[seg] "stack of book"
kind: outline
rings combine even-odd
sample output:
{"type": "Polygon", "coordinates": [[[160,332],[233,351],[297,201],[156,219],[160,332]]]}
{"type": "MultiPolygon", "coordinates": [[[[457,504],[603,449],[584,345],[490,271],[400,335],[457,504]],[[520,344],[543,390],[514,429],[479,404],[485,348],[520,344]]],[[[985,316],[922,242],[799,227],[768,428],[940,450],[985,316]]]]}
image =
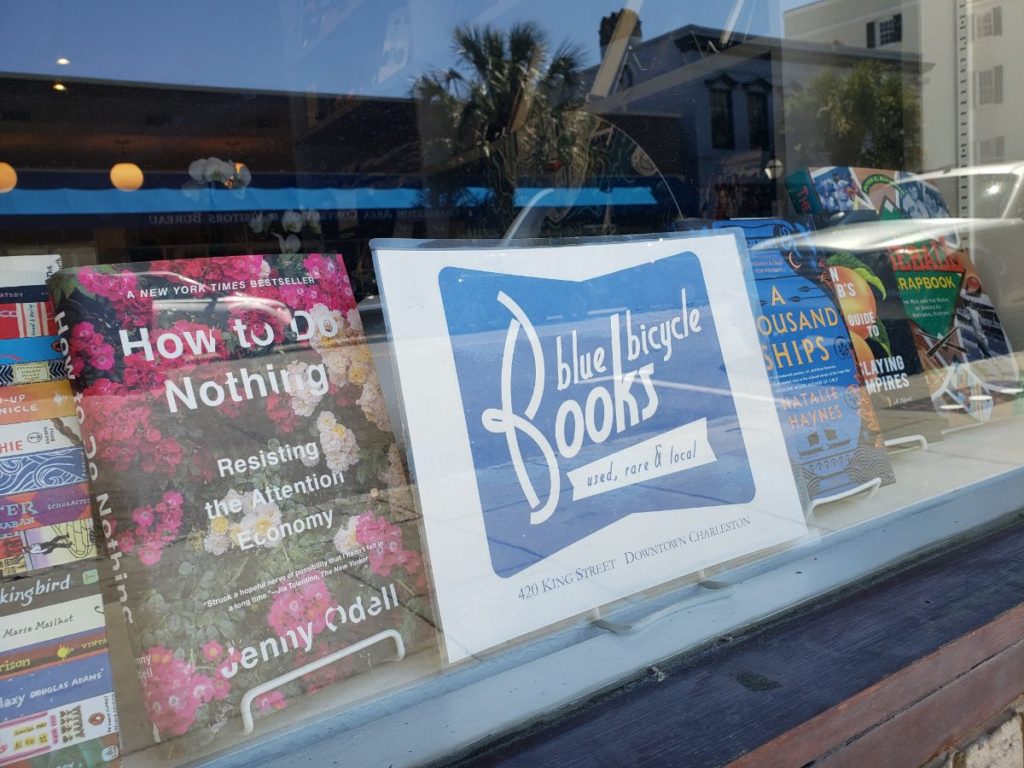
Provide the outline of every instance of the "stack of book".
{"type": "Polygon", "coordinates": [[[60,256],[7,257],[0,281],[0,627],[0,765],[29,768],[57,765],[116,766],[120,761],[118,722],[107,647],[97,541],[86,475],[85,456],[75,409],[44,281],[60,267],[60,256]]]}

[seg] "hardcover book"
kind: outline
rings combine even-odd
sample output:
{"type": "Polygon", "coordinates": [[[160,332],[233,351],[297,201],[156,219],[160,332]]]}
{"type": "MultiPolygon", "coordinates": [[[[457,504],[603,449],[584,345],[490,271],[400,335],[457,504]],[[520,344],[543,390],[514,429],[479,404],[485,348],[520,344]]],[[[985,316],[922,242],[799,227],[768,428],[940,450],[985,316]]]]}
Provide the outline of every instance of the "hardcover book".
{"type": "Polygon", "coordinates": [[[294,699],[431,643],[434,637],[418,528],[404,469],[341,256],[311,255],[223,257],[65,270],[49,281],[87,444],[94,446],[89,463],[94,503],[107,538],[116,594],[133,649],[146,710],[159,740],[174,740],[168,751],[187,751],[211,741],[224,728],[252,730],[252,719],[285,707],[294,699]]]}
{"type": "Polygon", "coordinates": [[[885,486],[895,481],[878,421],[853,354],[851,337],[833,293],[823,284],[822,266],[813,247],[800,241],[810,230],[802,223],[779,220],[750,219],[714,222],[713,229],[740,228],[746,239],[761,310],[757,323],[765,365],[772,376],[773,389],[794,470],[801,475],[811,500],[839,495],[877,479],[885,486]]]}

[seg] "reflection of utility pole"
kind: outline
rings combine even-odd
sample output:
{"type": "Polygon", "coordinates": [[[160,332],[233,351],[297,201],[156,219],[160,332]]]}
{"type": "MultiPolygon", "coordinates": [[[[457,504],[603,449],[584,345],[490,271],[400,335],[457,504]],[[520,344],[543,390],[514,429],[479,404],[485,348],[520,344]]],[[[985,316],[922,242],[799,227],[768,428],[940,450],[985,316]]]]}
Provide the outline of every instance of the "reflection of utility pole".
{"type": "MultiPolygon", "coordinates": [[[[969,19],[967,8],[967,0],[957,0],[955,8],[957,77],[956,84],[957,126],[957,167],[964,168],[972,165],[970,136],[971,110],[971,103],[969,19]]],[[[958,199],[958,216],[963,217],[974,216],[973,212],[969,211],[969,176],[963,175],[959,178],[958,199]]]]}
{"type": "Polygon", "coordinates": [[[643,0],[628,0],[626,6],[619,12],[617,22],[608,43],[588,97],[589,100],[605,98],[613,91],[620,81],[627,58],[631,50],[631,39],[639,27],[639,12],[643,4],[643,0]]]}
{"type": "Polygon", "coordinates": [[[745,4],[745,0],[735,0],[731,11],[722,31],[719,42],[722,47],[728,46],[734,33],[741,12],[745,4]]]}

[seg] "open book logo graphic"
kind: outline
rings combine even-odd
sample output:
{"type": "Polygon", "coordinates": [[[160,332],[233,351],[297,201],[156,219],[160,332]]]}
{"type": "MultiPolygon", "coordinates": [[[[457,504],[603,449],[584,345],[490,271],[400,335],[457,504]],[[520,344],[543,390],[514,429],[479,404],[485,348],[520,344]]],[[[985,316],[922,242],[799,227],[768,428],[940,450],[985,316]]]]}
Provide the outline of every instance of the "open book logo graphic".
{"type": "Polygon", "coordinates": [[[496,575],[508,577],[631,514],[750,502],[755,488],[700,264],[692,253],[679,255],[583,281],[515,276],[453,267],[442,270],[439,279],[492,563],[496,575]]]}

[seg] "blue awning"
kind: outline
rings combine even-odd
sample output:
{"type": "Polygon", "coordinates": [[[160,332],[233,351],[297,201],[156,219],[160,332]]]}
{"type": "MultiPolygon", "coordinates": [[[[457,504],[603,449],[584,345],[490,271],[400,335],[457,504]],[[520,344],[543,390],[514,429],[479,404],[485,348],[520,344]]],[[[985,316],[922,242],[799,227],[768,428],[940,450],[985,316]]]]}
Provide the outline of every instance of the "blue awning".
{"type": "MultiPolygon", "coordinates": [[[[250,187],[242,191],[219,189],[186,190],[163,188],[145,189],[129,192],[112,189],[16,189],[0,196],[0,216],[167,214],[276,211],[290,210],[367,210],[428,208],[423,199],[423,191],[416,188],[260,188],[250,187]]],[[[594,206],[641,206],[657,204],[652,191],[648,186],[614,186],[607,190],[594,187],[572,189],[550,189],[539,200],[541,207],[594,206]]],[[[465,207],[474,207],[483,203],[489,193],[484,187],[470,187],[465,190],[465,207]]],[[[544,188],[521,187],[516,192],[515,205],[522,208],[544,188]]]]}

